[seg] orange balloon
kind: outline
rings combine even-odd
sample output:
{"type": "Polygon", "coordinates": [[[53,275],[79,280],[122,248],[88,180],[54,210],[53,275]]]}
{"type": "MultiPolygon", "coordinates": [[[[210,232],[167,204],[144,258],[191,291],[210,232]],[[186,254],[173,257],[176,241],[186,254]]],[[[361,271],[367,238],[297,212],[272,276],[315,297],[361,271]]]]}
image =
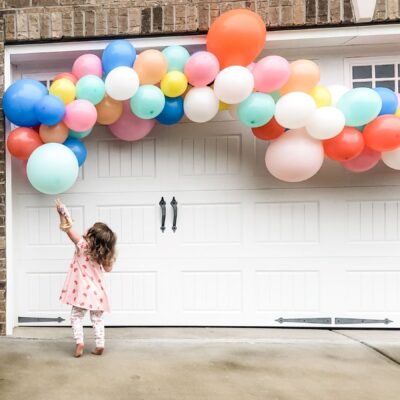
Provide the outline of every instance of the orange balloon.
{"type": "Polygon", "coordinates": [[[123,111],[123,102],[117,101],[106,95],[100,103],[96,105],[97,115],[97,123],[104,125],[108,125],[112,124],[118,120],[121,116],[123,111]]]}
{"type": "Polygon", "coordinates": [[[338,135],[330,139],[323,141],[323,145],[325,153],[328,157],[334,160],[339,161],[344,161],[351,160],[355,158],[361,154],[365,146],[363,134],[356,129],[352,127],[348,127],[346,126],[338,135]]]}
{"type": "Polygon", "coordinates": [[[162,52],[153,49],[149,49],[144,51],[138,55],[134,64],[134,69],[137,73],[139,77],[140,84],[155,84],[161,81],[162,77],[166,74],[168,65],[168,61],[162,52]]]}
{"type": "Polygon", "coordinates": [[[15,157],[21,160],[27,160],[31,154],[35,149],[43,144],[42,140],[40,138],[38,133],[34,129],[26,127],[20,127],[13,130],[9,135],[7,139],[7,147],[10,153],[15,157]]]}
{"type": "Polygon", "coordinates": [[[251,128],[254,135],[258,138],[262,140],[272,140],[276,139],[281,136],[284,132],[285,128],[280,125],[276,120],[275,117],[271,117],[273,118],[266,124],[260,127],[255,128],[251,128]]]}
{"type": "Polygon", "coordinates": [[[58,124],[50,126],[42,124],[39,129],[39,133],[41,140],[45,143],[58,143],[62,144],[68,137],[69,130],[67,126],[63,122],[59,122],[58,124]]]}
{"type": "Polygon", "coordinates": [[[218,59],[221,69],[234,65],[240,65],[246,67],[259,55],[264,48],[267,34],[266,30],[266,26],[261,17],[252,11],[247,9],[234,9],[223,14],[216,19],[212,24],[208,32],[206,40],[207,46],[207,50],[215,55],[218,59]]]}
{"type": "Polygon", "coordinates": [[[69,80],[75,85],[77,84],[78,80],[72,73],[67,72],[63,72],[61,73],[60,73],[53,78],[53,81],[64,78],[69,80]]]}
{"type": "Polygon", "coordinates": [[[363,131],[364,138],[367,146],[376,151],[383,152],[394,150],[400,146],[400,118],[394,115],[381,115],[366,125],[363,131]]]}
{"type": "Polygon", "coordinates": [[[312,61],[308,60],[296,60],[290,64],[291,72],[288,82],[283,86],[280,90],[281,95],[296,91],[305,92],[309,92],[319,83],[320,77],[320,73],[319,66],[312,61]]]}

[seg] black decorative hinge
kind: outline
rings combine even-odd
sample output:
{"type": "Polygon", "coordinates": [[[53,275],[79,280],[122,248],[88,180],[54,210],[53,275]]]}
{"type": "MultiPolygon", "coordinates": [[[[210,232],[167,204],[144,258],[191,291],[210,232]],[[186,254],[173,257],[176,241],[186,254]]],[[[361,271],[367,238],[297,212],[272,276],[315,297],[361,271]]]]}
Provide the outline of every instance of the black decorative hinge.
{"type": "Polygon", "coordinates": [[[281,324],[284,323],[297,323],[316,324],[331,324],[333,319],[329,318],[286,318],[288,319],[283,318],[279,318],[275,320],[275,321],[281,324]]]}
{"type": "Polygon", "coordinates": [[[335,324],[383,324],[387,325],[394,322],[386,318],[382,320],[378,319],[367,319],[347,318],[335,318],[335,324]]]}
{"type": "Polygon", "coordinates": [[[49,322],[56,322],[60,323],[66,320],[61,317],[54,318],[34,317],[18,317],[18,322],[21,323],[31,323],[44,322],[42,323],[49,322]]]}

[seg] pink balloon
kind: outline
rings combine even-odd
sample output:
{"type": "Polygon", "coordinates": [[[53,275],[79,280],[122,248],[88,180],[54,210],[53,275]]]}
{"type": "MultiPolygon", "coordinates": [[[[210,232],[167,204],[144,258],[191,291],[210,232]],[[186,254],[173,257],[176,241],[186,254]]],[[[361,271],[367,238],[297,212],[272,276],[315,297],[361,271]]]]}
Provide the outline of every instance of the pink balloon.
{"type": "Polygon", "coordinates": [[[267,168],[271,174],[282,181],[291,182],[300,182],[308,179],[317,173],[323,164],[324,156],[324,152],[322,144],[319,140],[314,139],[307,134],[304,128],[289,130],[282,135],[270,144],[267,150],[265,158],[267,168]]]}
{"type": "Polygon", "coordinates": [[[83,99],[78,99],[80,100],[75,100],[68,104],[65,109],[65,113],[63,121],[67,126],[68,128],[77,132],[83,132],[92,129],[96,122],[97,118],[97,111],[94,105],[88,101],[83,99]]]}
{"type": "Polygon", "coordinates": [[[254,62],[250,63],[247,67],[247,69],[251,72],[253,72],[256,65],[256,64],[257,63],[254,62]]]}
{"type": "Polygon", "coordinates": [[[73,75],[79,79],[86,75],[95,75],[102,78],[102,64],[101,59],[97,56],[93,54],[84,54],[76,59],[73,65],[72,70],[73,75]]]}
{"type": "Polygon", "coordinates": [[[290,76],[290,65],[288,61],[282,57],[278,56],[267,56],[262,59],[256,63],[253,73],[255,84],[255,90],[260,92],[269,93],[277,90],[281,88],[288,80],[290,76]]]}
{"type": "Polygon", "coordinates": [[[214,81],[220,69],[219,62],[215,55],[209,52],[205,51],[199,51],[190,56],[184,67],[184,73],[187,78],[189,83],[193,86],[205,86],[214,81]]]}
{"type": "Polygon", "coordinates": [[[371,149],[365,146],[363,152],[359,156],[354,159],[342,162],[342,165],[348,170],[352,172],[356,172],[358,173],[367,171],[371,169],[376,166],[379,162],[381,158],[381,153],[377,151],[371,149]]]}
{"type": "Polygon", "coordinates": [[[156,119],[142,119],[138,117],[131,112],[130,103],[128,100],[123,103],[123,112],[120,118],[113,124],[109,125],[109,129],[113,135],[122,140],[127,141],[136,141],[141,139],[150,133],[156,122],[156,119]]]}

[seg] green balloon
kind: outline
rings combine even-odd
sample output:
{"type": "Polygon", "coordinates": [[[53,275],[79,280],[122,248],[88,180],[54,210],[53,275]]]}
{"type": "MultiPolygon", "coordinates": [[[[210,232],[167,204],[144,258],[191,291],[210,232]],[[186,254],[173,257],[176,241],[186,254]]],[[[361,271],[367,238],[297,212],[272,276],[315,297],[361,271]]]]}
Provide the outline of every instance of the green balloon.
{"type": "Polygon", "coordinates": [[[175,46],[170,46],[166,48],[162,51],[168,62],[168,72],[173,71],[177,71],[184,72],[184,66],[190,56],[189,52],[183,47],[178,45],[173,45],[175,46]]]}
{"type": "Polygon", "coordinates": [[[69,135],[67,135],[71,138],[80,139],[82,139],[88,136],[92,131],[92,129],[89,129],[89,130],[81,132],[77,132],[72,130],[69,130],[69,135]]]}
{"type": "Polygon", "coordinates": [[[164,95],[161,90],[157,87],[153,85],[141,85],[135,94],[131,99],[130,102],[131,109],[133,114],[140,118],[145,119],[152,119],[158,116],[162,111],[164,107],[165,103],[165,99],[164,95]]]}
{"type": "Polygon", "coordinates": [[[275,112],[275,104],[274,100],[271,95],[263,93],[253,93],[242,102],[239,105],[237,113],[240,121],[245,125],[254,128],[259,127],[264,125],[271,120],[275,112]]]}
{"type": "Polygon", "coordinates": [[[80,79],[77,83],[76,90],[76,95],[77,99],[84,99],[90,102],[95,105],[101,102],[105,95],[105,85],[102,79],[94,75],[86,75],[80,79]]]}
{"type": "Polygon", "coordinates": [[[356,88],[345,93],[339,100],[336,107],[343,112],[345,119],[345,123],[347,126],[356,127],[365,125],[377,117],[382,107],[382,100],[378,93],[372,89],[368,88],[356,88]]]}

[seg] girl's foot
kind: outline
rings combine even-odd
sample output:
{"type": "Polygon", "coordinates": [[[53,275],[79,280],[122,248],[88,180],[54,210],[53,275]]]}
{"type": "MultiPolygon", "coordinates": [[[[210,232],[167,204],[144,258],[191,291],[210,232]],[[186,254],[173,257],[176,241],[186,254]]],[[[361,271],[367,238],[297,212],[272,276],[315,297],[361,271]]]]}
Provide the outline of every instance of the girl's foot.
{"type": "Polygon", "coordinates": [[[95,347],[97,348],[93,349],[91,353],[95,355],[100,355],[98,356],[102,355],[102,354],[104,350],[104,348],[100,347],[95,347]]]}
{"type": "Polygon", "coordinates": [[[84,345],[83,343],[80,343],[76,345],[75,354],[74,352],[74,357],[78,358],[82,356],[83,355],[84,345]]]}

